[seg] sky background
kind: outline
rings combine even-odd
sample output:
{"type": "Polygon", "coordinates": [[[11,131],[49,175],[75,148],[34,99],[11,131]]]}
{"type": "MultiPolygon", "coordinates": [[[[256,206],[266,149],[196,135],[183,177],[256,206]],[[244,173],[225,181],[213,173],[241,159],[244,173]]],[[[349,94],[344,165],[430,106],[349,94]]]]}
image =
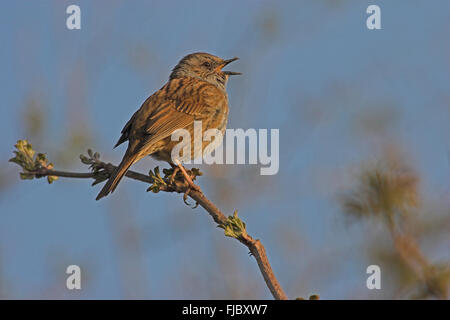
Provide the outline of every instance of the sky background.
{"type": "MultiPolygon", "coordinates": [[[[251,235],[262,240],[277,278],[290,298],[318,293],[323,299],[395,298],[401,289],[388,282],[391,277],[389,266],[372,254],[373,243],[389,246],[389,236],[378,221],[349,222],[339,205],[338,196],[353,185],[355,173],[365,163],[379,159],[388,147],[395,146],[419,174],[421,194],[425,204],[417,219],[428,222],[447,217],[450,203],[450,106],[450,1],[320,1],[3,1],[0,13],[0,88],[1,92],[0,195],[0,292],[2,298],[148,298],[152,299],[271,298],[255,262],[239,242],[225,237],[202,208],[192,210],[183,203],[181,194],[148,194],[143,183],[125,179],[113,195],[97,203],[94,198],[101,188],[85,180],[61,179],[49,186],[45,180],[19,181],[17,165],[8,162],[17,139],[28,139],[37,151],[45,152],[58,170],[87,171],[77,158],[89,148],[99,152],[105,162],[119,163],[126,147],[112,149],[125,123],[149,95],[163,86],[176,63],[187,53],[205,51],[225,58],[240,57],[229,69],[244,74],[230,80],[227,88],[230,103],[229,128],[280,129],[280,170],[276,176],[259,176],[259,165],[200,166],[206,174],[198,180],[206,195],[228,215],[237,209],[251,235]],[[82,291],[70,291],[65,288],[65,267],[74,263],[82,268],[82,291]],[[366,287],[366,267],[377,263],[382,269],[382,291],[369,291],[366,287]],[[376,3],[381,7],[382,31],[366,29],[367,5],[376,3]],[[66,7],[72,3],[81,6],[81,30],[66,29],[66,7]]],[[[419,241],[430,261],[450,260],[450,239],[447,233],[419,241]]],[[[132,168],[144,172],[164,164],[146,158],[132,168]]]]}

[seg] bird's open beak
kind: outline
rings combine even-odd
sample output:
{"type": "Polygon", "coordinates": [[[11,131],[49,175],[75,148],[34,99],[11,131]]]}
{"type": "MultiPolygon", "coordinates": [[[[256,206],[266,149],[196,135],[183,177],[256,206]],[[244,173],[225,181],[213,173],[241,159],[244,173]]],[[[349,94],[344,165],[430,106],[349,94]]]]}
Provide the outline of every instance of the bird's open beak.
{"type": "MultiPolygon", "coordinates": [[[[234,58],[226,60],[225,59],[223,63],[220,67],[220,69],[221,69],[230,63],[235,61],[239,59],[238,57],[234,57],[234,58]]],[[[228,71],[221,71],[225,74],[230,75],[240,75],[243,73],[238,72],[228,71]]]]}

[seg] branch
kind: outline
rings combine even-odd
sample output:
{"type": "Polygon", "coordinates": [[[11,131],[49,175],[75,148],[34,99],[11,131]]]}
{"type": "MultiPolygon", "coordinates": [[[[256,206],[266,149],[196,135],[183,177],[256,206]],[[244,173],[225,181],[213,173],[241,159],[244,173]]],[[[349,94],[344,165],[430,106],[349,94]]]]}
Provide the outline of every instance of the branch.
{"type": "Polygon", "coordinates": [[[427,293],[439,299],[447,300],[448,284],[450,275],[450,271],[448,265],[432,265],[423,254],[415,239],[408,233],[404,231],[400,231],[394,224],[388,222],[388,229],[391,235],[395,249],[404,263],[417,277],[424,285],[424,292],[417,295],[417,298],[426,297],[427,293]]]}
{"type": "Polygon", "coordinates": [[[373,217],[382,218],[391,236],[395,250],[401,260],[421,284],[414,299],[421,299],[431,296],[441,299],[447,299],[450,280],[450,267],[448,263],[431,263],[422,252],[417,242],[408,230],[409,219],[413,209],[418,209],[418,177],[405,163],[394,161],[388,156],[388,161],[372,169],[365,169],[361,175],[358,188],[342,198],[343,208],[349,213],[357,217],[373,217]]]}
{"type": "MultiPolygon", "coordinates": [[[[147,191],[152,191],[155,193],[162,191],[167,192],[183,193],[185,202],[188,196],[207,211],[220,228],[224,229],[225,235],[236,239],[246,246],[250,250],[250,255],[254,256],[257,262],[258,266],[267,286],[275,299],[282,300],[287,300],[287,297],[275,276],[266,254],[265,249],[260,240],[252,238],[246,231],[245,223],[238,218],[236,210],[232,216],[226,217],[204,194],[201,190],[199,191],[191,189],[181,174],[177,175],[171,182],[170,176],[174,171],[167,169],[162,170],[165,176],[161,177],[158,166],[154,171],[150,171],[148,175],[129,170],[126,174],[126,177],[143,182],[152,184],[147,191]]],[[[15,157],[9,160],[23,167],[23,171],[20,175],[22,179],[29,179],[47,177],[49,183],[51,183],[59,177],[72,178],[90,178],[94,179],[93,185],[101,182],[107,179],[117,167],[112,164],[100,161],[100,155],[88,149],[88,156],[80,155],[82,163],[90,165],[92,172],[84,173],[70,172],[53,170],[53,165],[47,161],[45,155],[40,153],[34,158],[35,153],[31,145],[25,140],[19,140],[16,146],[15,157]]],[[[194,168],[187,171],[193,181],[202,173],[197,169],[194,168]]]]}

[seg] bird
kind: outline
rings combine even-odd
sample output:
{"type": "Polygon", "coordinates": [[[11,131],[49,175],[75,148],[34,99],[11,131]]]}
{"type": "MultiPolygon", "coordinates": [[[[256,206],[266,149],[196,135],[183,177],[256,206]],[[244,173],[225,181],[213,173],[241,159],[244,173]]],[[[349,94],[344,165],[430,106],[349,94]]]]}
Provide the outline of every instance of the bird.
{"type": "MultiPolygon", "coordinates": [[[[96,200],[103,198],[114,191],[130,166],[147,156],[151,156],[155,159],[168,162],[173,168],[177,168],[171,157],[171,151],[179,141],[171,141],[171,134],[178,129],[186,129],[193,138],[194,128],[194,121],[202,121],[202,133],[209,129],[217,129],[223,134],[226,128],[229,110],[227,93],[226,88],[229,77],[233,75],[240,75],[240,72],[224,71],[223,67],[240,58],[223,59],[217,56],[202,51],[185,55],[172,70],[167,83],[160,89],[147,98],[122,129],[121,134],[114,148],[127,141],[128,146],[122,160],[113,172],[106,183],[97,196],[96,200]]],[[[191,139],[191,159],[193,159],[193,139],[191,139]]],[[[208,143],[203,141],[203,147],[208,143]]]]}

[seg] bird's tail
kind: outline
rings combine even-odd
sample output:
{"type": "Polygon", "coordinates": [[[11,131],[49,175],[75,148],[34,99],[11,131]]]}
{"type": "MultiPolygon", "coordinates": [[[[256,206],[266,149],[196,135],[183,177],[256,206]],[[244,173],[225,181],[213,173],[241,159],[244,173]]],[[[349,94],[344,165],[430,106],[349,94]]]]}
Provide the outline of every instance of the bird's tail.
{"type": "Polygon", "coordinates": [[[119,165],[112,174],[107,182],[102,189],[98,195],[97,194],[96,200],[98,200],[108,195],[108,194],[113,192],[122,178],[126,173],[131,165],[135,162],[137,156],[136,155],[132,155],[130,156],[126,154],[119,165]]]}

